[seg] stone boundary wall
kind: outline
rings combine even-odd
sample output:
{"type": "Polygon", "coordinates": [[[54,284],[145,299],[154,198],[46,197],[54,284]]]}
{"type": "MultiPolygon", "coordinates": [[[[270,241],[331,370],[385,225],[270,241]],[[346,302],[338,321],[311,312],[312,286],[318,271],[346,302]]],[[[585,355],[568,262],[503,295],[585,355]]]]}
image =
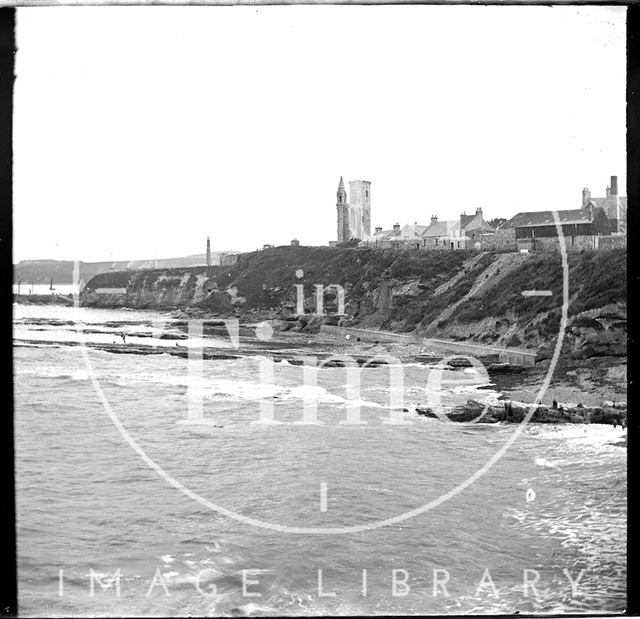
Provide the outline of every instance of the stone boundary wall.
{"type": "MultiPolygon", "coordinates": [[[[554,237],[536,237],[533,239],[517,239],[517,245],[518,249],[528,249],[531,251],[560,251],[560,238],[556,236],[554,237]]],[[[575,236],[564,236],[564,243],[567,251],[593,250],[597,249],[597,241],[598,237],[595,235],[577,235],[575,236]]]]}
{"type": "Polygon", "coordinates": [[[597,248],[601,250],[605,250],[617,248],[627,248],[627,238],[626,234],[624,235],[606,236],[602,236],[596,237],[597,243],[597,248]]]}
{"type": "MultiPolygon", "coordinates": [[[[589,250],[596,251],[627,247],[627,239],[626,235],[613,235],[609,236],[593,235],[578,235],[574,236],[564,236],[566,251],[576,251],[589,250]]],[[[517,242],[518,249],[528,249],[531,251],[559,251],[560,247],[559,237],[537,237],[534,239],[518,239],[517,242]]]]}

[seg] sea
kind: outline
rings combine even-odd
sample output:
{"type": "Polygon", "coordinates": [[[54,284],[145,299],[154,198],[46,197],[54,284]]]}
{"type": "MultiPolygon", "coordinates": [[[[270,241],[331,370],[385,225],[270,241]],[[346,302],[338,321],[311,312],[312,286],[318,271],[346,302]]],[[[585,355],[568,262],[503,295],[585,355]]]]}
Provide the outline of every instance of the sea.
{"type": "Polygon", "coordinates": [[[13,294],[32,295],[72,295],[78,292],[78,286],[73,284],[40,284],[28,282],[22,282],[19,284],[13,284],[13,294]]]}
{"type": "MultiPolygon", "coordinates": [[[[251,616],[502,613],[618,613],[626,609],[627,475],[626,429],[613,426],[457,423],[416,415],[415,408],[436,399],[433,383],[424,378],[435,366],[415,362],[404,367],[403,409],[391,416],[388,366],[362,368],[356,386],[343,367],[314,368],[295,359],[320,352],[339,354],[328,346],[312,348],[259,330],[233,339],[231,333],[204,331],[198,350],[225,353],[199,361],[181,322],[157,312],[14,304],[15,456],[19,609],[22,616],[251,616]]],[[[473,368],[440,368],[447,379],[439,385],[442,410],[470,397],[498,397],[495,386],[473,368]]]]}

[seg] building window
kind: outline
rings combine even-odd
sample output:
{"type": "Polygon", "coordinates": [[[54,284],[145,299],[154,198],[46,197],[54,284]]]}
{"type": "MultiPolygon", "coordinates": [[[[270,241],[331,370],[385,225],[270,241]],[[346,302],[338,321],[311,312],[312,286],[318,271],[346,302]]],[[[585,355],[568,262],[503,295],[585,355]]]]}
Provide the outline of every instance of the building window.
{"type": "Polygon", "coordinates": [[[457,241],[457,248],[460,248],[460,241],[457,241]]]}
{"type": "Polygon", "coordinates": [[[435,240],[435,244],[437,247],[438,243],[438,238],[436,238],[435,240]]]}

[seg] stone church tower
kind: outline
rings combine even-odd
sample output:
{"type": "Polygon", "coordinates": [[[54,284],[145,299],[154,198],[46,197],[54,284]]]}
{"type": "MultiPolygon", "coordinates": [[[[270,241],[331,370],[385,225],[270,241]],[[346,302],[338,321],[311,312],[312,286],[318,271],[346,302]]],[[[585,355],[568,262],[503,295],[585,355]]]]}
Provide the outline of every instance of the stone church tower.
{"type": "Polygon", "coordinates": [[[347,196],[342,176],[341,176],[337,193],[337,218],[338,228],[337,233],[338,242],[339,242],[351,239],[349,223],[349,206],[347,203],[347,196]]]}
{"type": "Polygon", "coordinates": [[[370,223],[371,219],[370,212],[370,182],[361,180],[350,181],[350,203],[347,203],[347,195],[344,186],[343,178],[341,176],[337,194],[338,226],[338,242],[347,241],[353,239],[364,239],[370,235],[370,223]]]}

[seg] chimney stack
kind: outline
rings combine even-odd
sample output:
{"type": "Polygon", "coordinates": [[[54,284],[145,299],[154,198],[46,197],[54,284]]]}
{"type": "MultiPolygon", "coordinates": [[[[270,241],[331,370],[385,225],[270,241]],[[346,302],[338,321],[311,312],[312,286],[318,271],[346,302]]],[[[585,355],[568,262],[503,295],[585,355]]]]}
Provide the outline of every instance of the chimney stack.
{"type": "Polygon", "coordinates": [[[479,207],[477,208],[476,209],[476,215],[478,215],[482,216],[482,209],[483,208],[479,207]]]}
{"type": "Polygon", "coordinates": [[[382,226],[376,226],[375,229],[375,234],[381,233],[382,231],[382,226]]]}
{"type": "Polygon", "coordinates": [[[400,225],[399,223],[395,223],[393,226],[393,231],[395,232],[399,232],[400,230],[400,225]]]}
{"type": "Polygon", "coordinates": [[[438,219],[436,215],[432,215],[431,218],[431,224],[437,223],[438,219]]]}
{"type": "Polygon", "coordinates": [[[591,198],[591,193],[589,189],[585,187],[582,191],[582,206],[585,207],[591,198]]]}
{"type": "Polygon", "coordinates": [[[611,190],[610,186],[607,186],[606,189],[606,197],[608,198],[611,194],[611,190]]]}
{"type": "Polygon", "coordinates": [[[618,191],[617,176],[611,176],[611,188],[610,193],[613,197],[618,195],[618,191]]]}
{"type": "Polygon", "coordinates": [[[206,252],[206,264],[207,266],[211,266],[211,256],[210,243],[210,239],[208,235],[207,237],[206,252]]]}

